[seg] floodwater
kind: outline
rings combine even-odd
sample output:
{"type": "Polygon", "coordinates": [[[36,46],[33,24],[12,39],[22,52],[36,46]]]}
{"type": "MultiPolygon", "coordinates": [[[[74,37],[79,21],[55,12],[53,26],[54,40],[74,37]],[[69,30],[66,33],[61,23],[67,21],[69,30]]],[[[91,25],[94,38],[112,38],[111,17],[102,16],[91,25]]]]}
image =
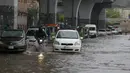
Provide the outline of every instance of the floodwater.
{"type": "Polygon", "coordinates": [[[43,48],[42,52],[43,54],[42,58],[40,58],[37,56],[41,53],[35,51],[35,48],[29,48],[28,47],[27,52],[21,53],[1,53],[0,56],[0,73],[130,73],[130,35],[112,35],[110,36],[105,36],[96,38],[88,39],[83,40],[82,51],[79,53],[64,53],[52,52],[52,47],[49,45],[43,48]]]}

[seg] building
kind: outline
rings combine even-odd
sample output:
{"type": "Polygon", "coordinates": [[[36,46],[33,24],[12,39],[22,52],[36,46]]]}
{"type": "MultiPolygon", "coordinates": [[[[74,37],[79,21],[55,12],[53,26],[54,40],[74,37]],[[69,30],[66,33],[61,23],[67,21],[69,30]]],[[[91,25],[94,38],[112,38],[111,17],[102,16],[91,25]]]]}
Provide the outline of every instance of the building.
{"type": "MultiPolygon", "coordinates": [[[[29,9],[33,8],[38,9],[39,8],[39,4],[38,4],[37,0],[18,0],[18,29],[22,29],[26,30],[28,25],[27,26],[28,22],[28,9],[31,8],[29,9]]],[[[33,20],[32,19],[32,21],[33,21],[33,20]]]]}
{"type": "Polygon", "coordinates": [[[130,17],[129,18],[130,13],[130,9],[128,8],[115,8],[116,11],[120,12],[121,18],[125,19],[129,19],[130,17]]]}
{"type": "Polygon", "coordinates": [[[16,11],[17,7],[16,9],[17,4],[14,3],[18,0],[1,0],[0,3],[0,28],[1,32],[3,29],[10,28],[16,28],[13,26],[17,24],[16,23],[15,20],[16,22],[15,17],[16,11]]]}
{"type": "Polygon", "coordinates": [[[123,31],[126,32],[130,32],[130,9],[128,8],[116,8],[115,10],[119,11],[121,16],[120,21],[120,29],[121,27],[123,31]]]}
{"type": "MultiPolygon", "coordinates": [[[[130,9],[128,8],[114,8],[114,10],[119,12],[121,16],[120,18],[107,18],[107,21],[111,22],[115,24],[115,23],[119,23],[119,24],[118,28],[119,26],[123,31],[124,32],[130,32],[130,9]]],[[[114,26],[115,26],[115,25],[114,24],[114,26]]]]}
{"type": "Polygon", "coordinates": [[[22,29],[26,30],[27,28],[27,20],[28,12],[28,8],[39,8],[39,6],[37,0],[1,0],[0,3],[0,29],[2,30],[7,28],[7,27],[11,29],[22,29]]]}

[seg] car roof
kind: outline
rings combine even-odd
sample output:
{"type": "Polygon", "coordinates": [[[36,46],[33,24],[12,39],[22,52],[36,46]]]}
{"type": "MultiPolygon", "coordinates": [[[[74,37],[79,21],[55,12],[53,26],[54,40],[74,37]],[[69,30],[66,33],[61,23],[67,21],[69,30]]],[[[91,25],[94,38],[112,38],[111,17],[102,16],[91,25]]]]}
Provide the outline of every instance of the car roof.
{"type": "Polygon", "coordinates": [[[37,27],[33,28],[28,28],[28,30],[38,30],[40,28],[35,28],[37,27]]]}
{"type": "Polygon", "coordinates": [[[7,30],[3,30],[6,31],[25,31],[21,29],[9,29],[7,30]]]}
{"type": "Polygon", "coordinates": [[[96,27],[96,25],[92,24],[89,24],[85,25],[85,27],[96,27]]]}
{"type": "Polygon", "coordinates": [[[77,32],[77,30],[65,29],[67,30],[63,29],[65,30],[58,30],[61,31],[68,31],[77,32]]]}

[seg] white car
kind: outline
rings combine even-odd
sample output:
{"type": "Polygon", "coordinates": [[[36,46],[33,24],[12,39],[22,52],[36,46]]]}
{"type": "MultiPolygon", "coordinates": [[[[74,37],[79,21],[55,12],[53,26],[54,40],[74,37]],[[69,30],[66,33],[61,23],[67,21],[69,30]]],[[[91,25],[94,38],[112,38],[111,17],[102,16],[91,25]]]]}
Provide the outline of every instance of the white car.
{"type": "Polygon", "coordinates": [[[118,34],[118,31],[116,29],[112,29],[112,34],[118,34]]]}
{"type": "Polygon", "coordinates": [[[115,28],[115,29],[117,32],[117,34],[122,34],[122,29],[118,27],[119,28],[115,28]]]}
{"type": "Polygon", "coordinates": [[[36,31],[38,31],[38,28],[28,28],[26,35],[26,39],[28,43],[28,46],[34,46],[37,42],[36,37],[35,39],[36,31]]]}
{"type": "Polygon", "coordinates": [[[107,33],[105,29],[101,29],[98,31],[98,35],[101,36],[107,35],[107,33]]]}
{"type": "Polygon", "coordinates": [[[87,35],[88,37],[88,32],[89,30],[89,36],[92,37],[97,37],[97,28],[95,24],[87,24],[86,26],[85,24],[85,29],[88,30],[87,32],[85,31],[86,34],[87,33],[86,35],[85,33],[85,38],[87,35]]]}
{"type": "MultiPolygon", "coordinates": [[[[28,28],[26,35],[26,39],[28,47],[31,48],[32,47],[39,48],[39,46],[38,42],[35,37],[36,33],[39,29],[40,28],[34,27],[30,27],[32,28],[28,28]]],[[[42,29],[45,34],[47,35],[44,29],[42,29]]],[[[43,40],[42,39],[42,41],[43,41],[43,40]]]]}
{"type": "Polygon", "coordinates": [[[54,40],[53,47],[54,47],[54,51],[58,51],[61,52],[59,51],[64,52],[80,52],[81,50],[81,39],[77,30],[59,30],[56,35],[56,36],[54,40]]]}
{"type": "Polygon", "coordinates": [[[25,38],[26,38],[26,36],[24,30],[14,29],[10,29],[12,30],[4,30],[2,34],[0,39],[1,43],[0,44],[0,51],[18,51],[22,52],[26,51],[27,46],[25,38]]]}
{"type": "Polygon", "coordinates": [[[106,29],[106,33],[107,35],[111,35],[112,33],[113,32],[109,29],[106,29]]]}

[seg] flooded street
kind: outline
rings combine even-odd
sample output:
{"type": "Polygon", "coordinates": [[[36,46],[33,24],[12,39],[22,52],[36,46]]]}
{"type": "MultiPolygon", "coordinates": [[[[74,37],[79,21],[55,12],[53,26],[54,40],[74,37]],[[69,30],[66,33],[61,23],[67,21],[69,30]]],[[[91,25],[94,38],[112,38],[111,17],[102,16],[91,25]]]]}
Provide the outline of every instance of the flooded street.
{"type": "Polygon", "coordinates": [[[26,50],[29,52],[15,54],[3,53],[0,54],[0,73],[130,73],[130,39],[129,41],[130,35],[112,35],[110,36],[106,36],[90,39],[83,40],[82,51],[79,53],[64,53],[52,52],[52,48],[50,47],[48,47],[44,48],[43,56],[43,60],[38,59],[39,52],[35,52],[34,49],[30,49],[26,50]]]}

